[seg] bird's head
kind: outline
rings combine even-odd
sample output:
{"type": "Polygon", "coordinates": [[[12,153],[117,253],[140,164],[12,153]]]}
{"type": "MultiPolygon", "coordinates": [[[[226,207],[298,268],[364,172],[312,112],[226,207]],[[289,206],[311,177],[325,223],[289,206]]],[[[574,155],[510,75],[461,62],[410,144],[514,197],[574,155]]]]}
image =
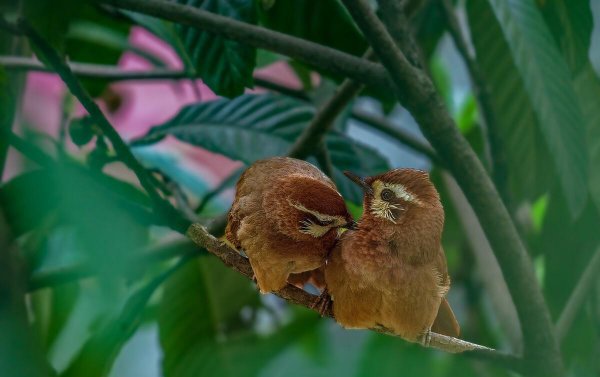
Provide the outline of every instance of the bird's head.
{"type": "Polygon", "coordinates": [[[297,240],[306,241],[324,238],[332,242],[346,229],[352,229],[356,224],[347,209],[344,200],[331,181],[325,179],[321,180],[302,175],[292,175],[274,183],[269,195],[264,199],[275,205],[270,206],[265,202],[265,208],[273,208],[273,217],[278,219],[279,230],[285,234],[297,240]]]}
{"type": "Polygon", "coordinates": [[[343,172],[346,176],[363,189],[364,193],[364,212],[361,222],[365,221],[387,226],[405,225],[411,221],[418,220],[434,221],[434,223],[441,223],[442,228],[444,215],[438,192],[430,180],[428,172],[412,169],[395,169],[379,175],[362,178],[350,172],[343,172]]]}

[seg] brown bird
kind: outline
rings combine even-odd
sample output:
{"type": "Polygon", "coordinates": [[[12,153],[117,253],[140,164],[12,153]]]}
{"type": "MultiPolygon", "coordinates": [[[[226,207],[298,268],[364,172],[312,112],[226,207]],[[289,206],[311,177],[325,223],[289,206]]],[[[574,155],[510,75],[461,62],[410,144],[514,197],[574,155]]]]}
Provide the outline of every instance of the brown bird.
{"type": "Polygon", "coordinates": [[[227,240],[236,250],[245,252],[252,266],[259,289],[263,293],[276,291],[284,287],[291,273],[299,273],[315,269],[323,265],[326,256],[334,245],[343,227],[352,227],[354,222],[333,182],[318,169],[308,162],[286,157],[276,157],[255,162],[243,174],[237,184],[234,202],[228,216],[228,222],[225,235],[227,240]]]}
{"type": "Polygon", "coordinates": [[[345,172],[348,177],[364,189],[364,211],[357,230],[345,232],[332,252],[325,266],[325,279],[328,293],[333,301],[333,312],[336,320],[345,328],[377,328],[391,332],[408,340],[424,342],[430,330],[457,338],[461,330],[445,297],[450,286],[445,256],[441,243],[441,239],[444,222],[444,212],[438,193],[426,172],[410,169],[396,169],[380,175],[362,179],[351,173],[345,172]]]}

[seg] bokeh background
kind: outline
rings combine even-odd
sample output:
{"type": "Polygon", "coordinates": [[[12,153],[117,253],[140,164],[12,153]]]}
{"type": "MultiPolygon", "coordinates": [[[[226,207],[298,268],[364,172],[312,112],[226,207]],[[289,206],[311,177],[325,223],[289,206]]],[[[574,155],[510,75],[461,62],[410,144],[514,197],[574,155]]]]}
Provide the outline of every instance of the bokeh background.
{"type": "MultiPolygon", "coordinates": [[[[85,112],[56,74],[40,71],[26,41],[2,33],[3,81],[10,86],[14,119],[11,129],[24,140],[45,152],[59,167],[50,169],[13,148],[9,149],[0,191],[9,223],[17,230],[19,252],[26,261],[30,285],[27,299],[28,319],[48,361],[61,376],[196,376],[200,375],[255,376],[501,376],[509,373],[484,362],[434,351],[368,331],[349,331],[303,308],[291,306],[271,295],[260,296],[251,282],[224,267],[216,258],[205,254],[175,269],[172,256],[189,247],[181,236],[158,225],[135,206],[145,202],[133,174],[120,163],[110,161],[111,149],[90,132],[85,112]],[[83,275],[56,283],[55,277],[74,268],[83,275]],[[6,57],[24,57],[28,68],[6,57]],[[154,253],[163,255],[150,263],[144,256],[154,253]]],[[[302,129],[318,106],[331,96],[340,80],[282,56],[259,49],[253,74],[258,84],[233,101],[214,93],[215,83],[192,78],[111,81],[85,78],[83,82],[121,136],[128,142],[140,141],[153,127],[168,123],[187,105],[213,113],[205,122],[221,130],[204,129],[192,138],[169,136],[157,143],[134,143],[131,150],[144,165],[158,172],[166,186],[197,221],[205,222],[227,211],[233,196],[233,185],[242,168],[260,156],[285,153],[291,141],[274,144],[259,138],[237,136],[234,123],[244,119],[229,119],[210,107],[219,101],[258,108],[271,101],[279,103],[279,115],[302,129]],[[292,91],[293,97],[280,93],[280,86],[292,91]]],[[[497,121],[505,172],[496,182],[529,250],[553,317],[557,318],[577,281],[600,243],[598,206],[584,188],[585,202],[573,215],[570,197],[553,162],[555,150],[546,146],[539,125],[546,117],[525,89],[537,80],[525,77],[505,35],[487,0],[457,1],[456,15],[488,83],[497,121]]],[[[522,342],[515,310],[493,254],[466,199],[451,176],[422,152],[396,140],[366,117],[428,145],[409,113],[386,95],[365,90],[336,121],[336,130],[353,149],[343,151],[340,162],[369,175],[396,166],[429,170],[443,197],[447,220],[443,239],[453,283],[449,299],[462,326],[463,338],[500,349],[519,351],[522,342]]],[[[31,20],[42,15],[55,21],[38,24],[49,40],[61,33],[63,51],[70,61],[102,64],[123,71],[185,70],[190,66],[173,40],[173,25],[128,12],[116,14],[88,3],[59,30],[66,10],[42,0],[33,6],[31,20]]],[[[463,56],[458,51],[436,1],[425,4],[414,22],[428,69],[458,125],[485,163],[490,164],[490,142],[463,56]]],[[[563,52],[574,82],[597,82],[600,69],[600,1],[532,1],[557,49],[563,52]]],[[[367,45],[335,1],[291,1],[257,2],[260,24],[360,55],[367,45]]],[[[600,285],[597,281],[562,346],[571,376],[598,376],[600,369],[600,285]]],[[[360,215],[360,196],[339,176],[334,176],[354,214],[360,215]]],[[[201,65],[210,50],[206,47],[186,56],[201,65]]],[[[599,87],[592,87],[587,104],[597,112],[599,87]]],[[[597,149],[600,142],[590,130],[588,141],[597,149]]],[[[9,18],[20,11],[12,5],[5,5],[9,18]]],[[[582,114],[590,120],[586,107],[582,114]]],[[[590,170],[598,169],[590,160],[590,170]]],[[[259,118],[257,122],[276,122],[259,118]]]]}

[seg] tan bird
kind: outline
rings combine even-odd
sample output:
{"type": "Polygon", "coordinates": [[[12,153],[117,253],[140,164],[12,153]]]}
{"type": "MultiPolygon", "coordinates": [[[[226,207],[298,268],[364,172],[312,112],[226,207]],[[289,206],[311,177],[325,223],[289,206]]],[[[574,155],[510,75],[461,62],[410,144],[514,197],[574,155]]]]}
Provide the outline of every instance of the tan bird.
{"type": "Polygon", "coordinates": [[[347,176],[364,189],[364,212],[356,230],[346,232],[335,247],[325,267],[325,278],[328,292],[333,302],[333,312],[337,321],[345,328],[378,328],[386,330],[411,341],[422,341],[430,330],[457,338],[461,329],[445,297],[450,287],[445,255],[440,242],[444,223],[444,211],[437,192],[426,172],[410,169],[396,169],[380,175],[363,179],[346,171],[347,176]]]}
{"type": "Polygon", "coordinates": [[[284,287],[291,273],[299,273],[316,269],[323,265],[325,257],[334,245],[340,233],[340,228],[353,226],[354,222],[333,182],[317,168],[308,162],[286,157],[276,157],[255,162],[243,174],[237,184],[235,198],[228,216],[228,222],[225,235],[227,240],[235,249],[245,252],[252,266],[259,289],[263,293],[276,291],[284,287]]]}

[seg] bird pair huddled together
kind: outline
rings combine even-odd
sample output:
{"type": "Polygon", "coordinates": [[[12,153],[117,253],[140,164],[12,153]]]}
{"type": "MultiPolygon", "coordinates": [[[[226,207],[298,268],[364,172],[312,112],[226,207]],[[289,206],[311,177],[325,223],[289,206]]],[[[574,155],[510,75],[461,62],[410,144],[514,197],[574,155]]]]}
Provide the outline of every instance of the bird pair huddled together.
{"type": "Polygon", "coordinates": [[[261,293],[276,291],[284,287],[294,274],[317,270],[324,273],[322,303],[333,305],[334,318],[344,327],[378,329],[395,334],[411,341],[422,341],[431,331],[457,337],[459,326],[445,297],[450,286],[445,256],[441,244],[444,214],[438,193],[426,172],[412,169],[396,169],[376,176],[361,178],[349,172],[344,173],[364,190],[363,214],[357,225],[349,213],[342,197],[331,180],[310,163],[290,158],[276,157],[255,162],[244,173],[237,184],[235,199],[228,217],[226,240],[236,249],[245,253],[249,259],[261,293]]]}

